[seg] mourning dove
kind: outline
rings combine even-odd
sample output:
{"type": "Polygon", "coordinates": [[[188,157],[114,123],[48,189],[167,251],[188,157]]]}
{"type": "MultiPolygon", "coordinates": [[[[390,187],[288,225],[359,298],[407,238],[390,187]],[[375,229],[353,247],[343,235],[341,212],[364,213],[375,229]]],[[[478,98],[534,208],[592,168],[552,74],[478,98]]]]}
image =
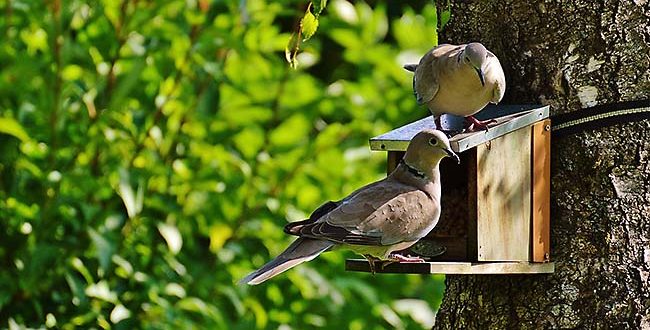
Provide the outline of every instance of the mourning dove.
{"type": "Polygon", "coordinates": [[[426,104],[435,118],[437,128],[441,130],[440,115],[445,113],[465,117],[469,132],[478,129],[486,129],[491,121],[480,121],[472,116],[490,103],[496,104],[502,100],[506,87],[505,75],[497,57],[478,42],[464,45],[443,44],[433,48],[423,56],[418,64],[408,64],[403,67],[408,70],[414,72],[413,85],[414,93],[419,104],[426,104]]]}
{"type": "Polygon", "coordinates": [[[440,197],[441,193],[439,165],[440,160],[445,157],[453,157],[459,162],[458,156],[451,150],[446,134],[438,131],[428,129],[420,132],[411,140],[403,159],[393,172],[384,179],[362,187],[340,201],[326,203],[313,212],[309,219],[288,224],[285,228],[285,232],[299,236],[288,248],[277,257],[239,281],[253,285],[261,283],[303,262],[311,260],[327,250],[344,247],[352,250],[366,257],[370,263],[373,273],[375,260],[384,259],[411,262],[422,262],[420,258],[411,258],[391,253],[408,248],[433,229],[438,221],[440,213],[440,197]]]}

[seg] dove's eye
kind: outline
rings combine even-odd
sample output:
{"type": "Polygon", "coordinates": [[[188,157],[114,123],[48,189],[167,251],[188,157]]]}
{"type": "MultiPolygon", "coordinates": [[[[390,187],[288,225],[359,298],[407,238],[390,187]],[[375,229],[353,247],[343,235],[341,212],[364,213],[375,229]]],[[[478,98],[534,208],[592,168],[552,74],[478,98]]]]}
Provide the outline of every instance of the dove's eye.
{"type": "Polygon", "coordinates": [[[438,144],[438,140],[434,138],[432,138],[429,140],[429,144],[433,146],[436,146],[438,144]]]}

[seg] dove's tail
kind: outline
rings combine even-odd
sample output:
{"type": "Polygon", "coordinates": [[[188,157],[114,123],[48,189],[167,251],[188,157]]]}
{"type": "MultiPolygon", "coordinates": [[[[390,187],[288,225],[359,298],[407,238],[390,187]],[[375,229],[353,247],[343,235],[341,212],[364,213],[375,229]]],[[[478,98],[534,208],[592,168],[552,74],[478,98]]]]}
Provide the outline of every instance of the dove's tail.
{"type": "Polygon", "coordinates": [[[408,71],[413,72],[415,72],[416,68],[417,68],[418,64],[406,64],[402,67],[408,71]]]}
{"type": "Polygon", "coordinates": [[[283,252],[278,256],[260,268],[239,281],[239,284],[244,284],[257,285],[299,264],[313,259],[337,243],[324,240],[319,240],[307,238],[298,238],[283,252]]]}

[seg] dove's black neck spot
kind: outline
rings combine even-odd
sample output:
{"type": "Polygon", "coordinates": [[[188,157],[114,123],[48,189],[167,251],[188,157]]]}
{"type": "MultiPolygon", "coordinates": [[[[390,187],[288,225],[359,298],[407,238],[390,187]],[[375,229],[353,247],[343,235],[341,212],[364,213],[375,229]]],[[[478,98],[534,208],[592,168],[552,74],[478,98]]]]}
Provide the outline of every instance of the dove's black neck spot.
{"type": "Polygon", "coordinates": [[[400,159],[400,164],[404,166],[407,170],[408,171],[415,176],[421,178],[425,178],[426,176],[424,173],[413,167],[407,163],[406,163],[404,159],[400,159]]]}

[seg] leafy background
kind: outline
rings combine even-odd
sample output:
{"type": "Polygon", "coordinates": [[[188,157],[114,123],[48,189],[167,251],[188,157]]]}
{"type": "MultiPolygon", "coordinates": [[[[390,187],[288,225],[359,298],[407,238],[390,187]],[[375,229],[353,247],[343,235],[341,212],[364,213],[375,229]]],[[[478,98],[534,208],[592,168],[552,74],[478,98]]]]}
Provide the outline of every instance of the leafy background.
{"type": "Polygon", "coordinates": [[[385,154],[369,152],[367,139],[426,115],[426,110],[416,106],[410,87],[411,75],[400,66],[415,61],[436,42],[437,11],[431,2],[362,2],[330,1],[318,19],[318,32],[295,52],[296,70],[285,61],[285,48],[309,4],[298,0],[270,1],[144,0],[48,1],[6,0],[0,2],[0,283],[0,327],[113,328],[203,328],[236,329],[264,328],[301,329],[315,327],[356,329],[411,328],[430,327],[444,289],[443,276],[377,275],[344,272],[344,260],[354,254],[329,252],[258,287],[236,286],[236,281],[283,250],[292,240],[280,230],[287,221],[301,220],[324,201],[340,199],[359,186],[384,177],[385,154]]]}

